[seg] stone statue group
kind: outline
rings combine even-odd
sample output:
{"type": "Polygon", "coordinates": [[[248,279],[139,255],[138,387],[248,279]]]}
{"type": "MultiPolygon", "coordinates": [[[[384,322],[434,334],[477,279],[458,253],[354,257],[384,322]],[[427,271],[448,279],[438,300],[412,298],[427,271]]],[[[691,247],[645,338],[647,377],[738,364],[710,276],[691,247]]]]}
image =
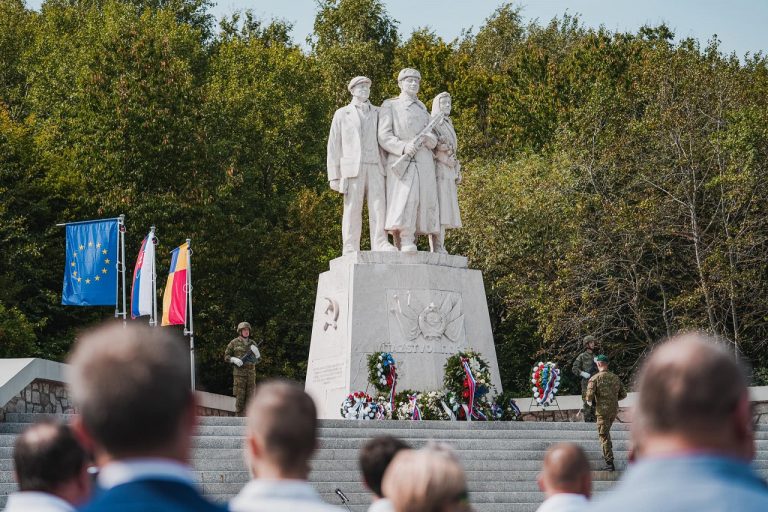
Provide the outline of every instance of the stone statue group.
{"type": "Polygon", "coordinates": [[[371,79],[362,76],[354,77],[347,86],[353,98],[351,103],[335,112],[331,126],[327,149],[327,165],[330,187],[344,195],[342,228],[343,254],[360,251],[363,203],[367,200],[372,251],[417,252],[416,239],[417,235],[428,235],[431,252],[448,254],[444,247],[445,230],[461,227],[456,187],[461,181],[460,164],[456,158],[457,138],[450,118],[452,97],[446,92],[439,93],[432,101],[431,114],[418,98],[421,76],[416,69],[407,68],[400,71],[398,81],[401,92],[398,97],[384,101],[379,108],[369,102],[371,79]]]}

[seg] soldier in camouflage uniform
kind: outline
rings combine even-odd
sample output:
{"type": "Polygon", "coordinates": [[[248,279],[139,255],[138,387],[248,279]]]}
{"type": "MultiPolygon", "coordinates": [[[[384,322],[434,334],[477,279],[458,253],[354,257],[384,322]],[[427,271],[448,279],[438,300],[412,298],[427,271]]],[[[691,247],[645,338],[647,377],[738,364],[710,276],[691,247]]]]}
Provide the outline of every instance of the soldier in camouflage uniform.
{"type": "Polygon", "coordinates": [[[615,471],[614,458],[610,433],[610,429],[618,413],[618,402],[626,398],[627,394],[618,376],[608,370],[608,358],[604,355],[598,355],[595,359],[599,372],[589,380],[586,396],[588,403],[595,404],[596,410],[598,432],[606,465],[602,470],[615,471]]]}
{"type": "Polygon", "coordinates": [[[260,360],[260,354],[256,344],[250,337],[251,325],[247,322],[242,322],[237,326],[238,337],[230,341],[226,349],[224,358],[226,362],[233,364],[233,393],[236,399],[236,411],[239,416],[243,416],[247,400],[255,388],[255,364],[260,360]]]}
{"type": "Polygon", "coordinates": [[[582,413],[585,422],[595,422],[595,410],[593,406],[588,405],[586,398],[587,386],[589,379],[598,372],[594,360],[594,350],[597,339],[593,336],[589,335],[584,338],[582,343],[584,350],[575,360],[572,367],[572,371],[575,376],[580,379],[582,400],[583,402],[582,413]]]}

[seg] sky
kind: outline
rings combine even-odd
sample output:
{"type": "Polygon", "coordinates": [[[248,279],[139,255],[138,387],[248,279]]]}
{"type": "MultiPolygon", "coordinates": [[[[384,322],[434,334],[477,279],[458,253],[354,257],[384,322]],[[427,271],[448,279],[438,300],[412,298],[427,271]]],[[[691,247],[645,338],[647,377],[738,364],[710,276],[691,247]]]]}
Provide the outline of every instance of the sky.
{"type": "MultiPolygon", "coordinates": [[[[523,0],[512,3],[521,7],[524,18],[528,20],[537,19],[544,23],[565,13],[579,14],[584,24],[593,27],[604,26],[611,30],[635,32],[641,25],[666,23],[679,38],[693,37],[705,43],[716,33],[721,42],[721,49],[727,53],[734,52],[741,58],[747,52],[768,51],[768,0],[523,0]]],[[[383,0],[391,17],[399,21],[400,33],[406,37],[416,28],[427,26],[448,41],[458,37],[463,29],[474,28],[475,32],[503,1],[499,0],[383,0]]],[[[294,24],[293,38],[302,44],[312,30],[316,8],[316,0],[219,0],[214,12],[217,16],[231,14],[234,10],[251,8],[257,16],[265,19],[276,18],[286,19],[294,24]]]]}
{"type": "MultiPolygon", "coordinates": [[[[721,42],[721,49],[727,53],[735,52],[742,59],[745,54],[768,50],[768,0],[519,0],[512,3],[521,7],[525,20],[537,19],[544,23],[565,13],[580,15],[583,23],[591,27],[604,26],[611,30],[635,32],[640,26],[666,23],[679,38],[694,37],[705,44],[715,33],[721,42]]],[[[400,32],[406,38],[416,28],[427,26],[446,40],[452,40],[460,35],[463,29],[474,28],[475,32],[503,1],[500,0],[382,0],[391,17],[399,21],[400,32]]],[[[213,0],[217,3],[212,12],[219,18],[239,10],[251,9],[259,17],[266,20],[276,18],[287,20],[294,25],[293,39],[302,45],[311,32],[317,8],[317,0],[213,0]]],[[[27,0],[30,7],[38,9],[42,0],[27,0]]]]}

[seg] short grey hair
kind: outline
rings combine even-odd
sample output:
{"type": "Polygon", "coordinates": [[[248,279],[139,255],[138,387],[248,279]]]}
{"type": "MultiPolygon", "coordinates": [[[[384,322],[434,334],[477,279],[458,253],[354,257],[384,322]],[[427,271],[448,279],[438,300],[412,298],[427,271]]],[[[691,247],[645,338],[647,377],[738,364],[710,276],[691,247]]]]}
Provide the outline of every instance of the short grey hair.
{"type": "Polygon", "coordinates": [[[194,405],[194,398],[190,388],[190,367],[187,352],[181,339],[170,330],[130,324],[125,327],[115,322],[86,333],[77,343],[70,360],[70,387],[75,404],[79,408],[84,425],[95,441],[113,456],[122,457],[149,453],[175,441],[183,415],[194,405]]]}
{"type": "Polygon", "coordinates": [[[316,408],[313,400],[297,382],[280,379],[273,379],[260,384],[251,398],[247,410],[247,427],[250,432],[263,440],[267,458],[284,471],[303,470],[309,468],[309,461],[317,445],[317,430],[318,424],[316,408]]]}
{"type": "Polygon", "coordinates": [[[696,434],[705,433],[724,426],[728,423],[739,402],[748,393],[746,372],[733,356],[725,352],[718,340],[701,333],[694,332],[674,337],[655,350],[641,369],[637,383],[638,399],[633,427],[636,431],[650,434],[675,432],[696,434]]]}

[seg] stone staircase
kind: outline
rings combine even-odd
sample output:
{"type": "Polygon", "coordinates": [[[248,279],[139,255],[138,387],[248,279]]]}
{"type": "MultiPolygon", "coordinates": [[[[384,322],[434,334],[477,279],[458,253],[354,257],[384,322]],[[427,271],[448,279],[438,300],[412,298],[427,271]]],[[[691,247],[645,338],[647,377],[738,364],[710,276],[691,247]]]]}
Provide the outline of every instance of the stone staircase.
{"type": "MultiPolygon", "coordinates": [[[[594,424],[538,422],[470,423],[388,421],[384,422],[368,422],[325,420],[320,423],[320,446],[312,465],[311,481],[329,503],[341,504],[333,490],[340,488],[350,500],[350,508],[356,512],[366,510],[370,497],[362,484],[357,463],[358,450],[367,439],[380,435],[392,435],[405,440],[414,447],[419,447],[430,441],[447,443],[455,449],[465,468],[469,482],[470,500],[477,512],[511,512],[534,511],[544,498],[537,488],[536,479],[544,450],[551,444],[561,441],[574,441],[586,450],[594,469],[602,465],[601,451],[594,424]]],[[[205,493],[218,501],[225,501],[237,493],[248,480],[242,449],[244,422],[242,418],[202,417],[195,445],[193,467],[205,493]]],[[[41,415],[8,413],[5,423],[0,423],[0,507],[4,506],[7,494],[15,489],[12,471],[12,446],[16,434],[41,415]]],[[[617,424],[613,426],[614,450],[619,471],[625,467],[628,446],[628,425],[617,424]]],[[[758,431],[758,453],[755,464],[763,476],[768,476],[768,427],[761,426],[758,431]]],[[[594,491],[599,494],[609,489],[620,473],[593,471],[594,491]]]]}

